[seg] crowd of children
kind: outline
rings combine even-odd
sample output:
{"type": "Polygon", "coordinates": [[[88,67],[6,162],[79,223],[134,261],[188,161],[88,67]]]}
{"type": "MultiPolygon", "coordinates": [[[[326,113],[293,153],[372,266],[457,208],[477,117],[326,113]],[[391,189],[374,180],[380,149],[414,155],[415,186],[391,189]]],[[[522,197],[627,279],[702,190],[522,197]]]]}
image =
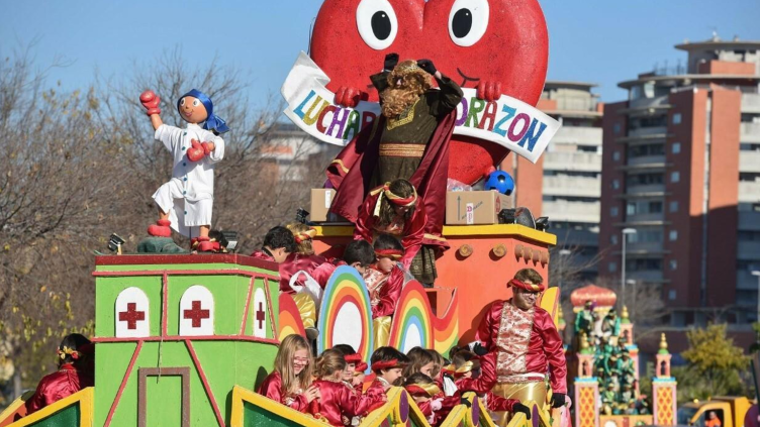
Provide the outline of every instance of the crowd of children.
{"type": "Polygon", "coordinates": [[[488,389],[493,383],[493,358],[480,358],[466,349],[452,349],[450,364],[435,350],[416,347],[404,354],[392,347],[380,347],[372,355],[368,366],[349,345],[340,345],[325,351],[318,357],[313,358],[308,340],[298,335],[291,335],[283,339],[272,371],[258,388],[257,392],[284,405],[335,426],[358,425],[363,417],[387,403],[386,393],[393,386],[403,387],[418,406],[431,426],[439,426],[454,406],[471,403],[462,396],[467,391],[476,392],[484,401],[484,406],[490,411],[522,412],[530,419],[530,409],[516,400],[493,396],[488,389]],[[369,367],[374,378],[371,383],[365,385],[365,373],[369,367]]]}

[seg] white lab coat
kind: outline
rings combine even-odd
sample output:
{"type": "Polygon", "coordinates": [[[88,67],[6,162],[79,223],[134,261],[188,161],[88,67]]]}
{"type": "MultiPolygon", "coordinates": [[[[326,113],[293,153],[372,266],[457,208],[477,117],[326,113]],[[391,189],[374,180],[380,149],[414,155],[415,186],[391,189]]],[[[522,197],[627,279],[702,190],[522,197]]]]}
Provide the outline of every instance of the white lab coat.
{"type": "Polygon", "coordinates": [[[214,165],[223,159],[225,146],[222,138],[196,124],[188,123],[187,128],[183,129],[163,124],[155,131],[155,139],[162,142],[174,157],[174,165],[171,180],[161,186],[152,196],[161,210],[169,214],[172,229],[187,237],[199,237],[199,226],[206,225],[211,226],[214,183],[214,165]],[[214,142],[215,150],[197,162],[190,161],[186,156],[186,152],[191,146],[191,139],[201,142],[214,142]]]}

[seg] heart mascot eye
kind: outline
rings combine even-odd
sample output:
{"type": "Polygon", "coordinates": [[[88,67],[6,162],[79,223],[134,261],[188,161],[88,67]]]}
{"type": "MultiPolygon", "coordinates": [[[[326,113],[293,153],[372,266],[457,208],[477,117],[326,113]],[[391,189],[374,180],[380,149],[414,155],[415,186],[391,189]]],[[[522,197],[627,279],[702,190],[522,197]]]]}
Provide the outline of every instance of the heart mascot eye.
{"type": "Polygon", "coordinates": [[[357,8],[356,16],[358,29],[362,39],[371,48],[377,50],[382,50],[387,48],[392,44],[396,37],[398,30],[398,21],[394,10],[390,3],[386,0],[362,0],[357,8]]]}
{"type": "Polygon", "coordinates": [[[456,0],[453,5],[449,17],[449,33],[452,40],[455,44],[464,47],[472,46],[482,38],[488,27],[490,11],[488,0],[456,0]]]}

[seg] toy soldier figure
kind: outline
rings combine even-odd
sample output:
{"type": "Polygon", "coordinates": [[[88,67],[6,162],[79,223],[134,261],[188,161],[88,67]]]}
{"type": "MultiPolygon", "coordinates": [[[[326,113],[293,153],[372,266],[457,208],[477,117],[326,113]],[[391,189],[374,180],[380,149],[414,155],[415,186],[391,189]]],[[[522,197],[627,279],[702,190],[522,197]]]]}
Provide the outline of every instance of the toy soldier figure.
{"type": "MultiPolygon", "coordinates": [[[[513,287],[513,298],[507,301],[498,301],[492,304],[481,321],[476,336],[475,350],[481,350],[480,346],[496,354],[496,385],[492,390],[495,395],[508,399],[517,399],[524,404],[534,403],[544,410],[548,410],[546,380],[547,372],[552,391],[551,408],[559,408],[565,404],[567,370],[562,340],[549,313],[535,304],[540,293],[545,289],[541,275],[534,269],[521,269],[507,285],[513,287]]],[[[508,420],[508,413],[501,413],[499,425],[506,426],[508,420]]]]}

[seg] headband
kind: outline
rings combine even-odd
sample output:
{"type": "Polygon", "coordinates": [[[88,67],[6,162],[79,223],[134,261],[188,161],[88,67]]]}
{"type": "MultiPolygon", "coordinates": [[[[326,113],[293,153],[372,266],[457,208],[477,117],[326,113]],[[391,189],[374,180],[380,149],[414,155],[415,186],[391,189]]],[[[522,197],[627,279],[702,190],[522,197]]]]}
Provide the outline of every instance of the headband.
{"type": "Polygon", "coordinates": [[[404,198],[394,194],[390,189],[390,183],[386,183],[385,185],[377,189],[370,194],[374,195],[379,192],[380,194],[377,200],[373,214],[375,216],[379,216],[383,198],[385,197],[391,203],[397,206],[406,207],[411,207],[416,205],[418,196],[416,189],[412,185],[413,193],[411,196],[404,198]]]}
{"type": "Polygon", "coordinates": [[[224,120],[213,114],[213,104],[210,98],[204,93],[196,89],[193,89],[178,99],[177,104],[178,111],[180,108],[180,103],[183,98],[190,96],[199,100],[204,106],[207,113],[207,117],[203,125],[203,129],[215,131],[218,133],[224,133],[230,130],[229,129],[224,120]]]}
{"type": "Polygon", "coordinates": [[[545,290],[545,286],[542,284],[529,284],[516,279],[513,279],[508,282],[508,286],[511,286],[523,289],[532,292],[541,292],[545,290]]]}
{"type": "Polygon", "coordinates": [[[305,241],[313,239],[316,235],[316,229],[312,228],[308,230],[304,231],[295,233],[294,236],[296,243],[300,244],[301,243],[305,241]]]}
{"type": "Polygon", "coordinates": [[[400,260],[404,254],[404,250],[388,249],[381,249],[379,250],[375,250],[375,253],[378,258],[382,257],[386,257],[395,260],[400,260]]]}
{"type": "Polygon", "coordinates": [[[399,368],[403,367],[404,364],[397,359],[392,359],[387,361],[379,361],[372,363],[372,370],[375,371],[383,370],[384,369],[399,368]]]}
{"type": "Polygon", "coordinates": [[[405,388],[411,395],[415,396],[424,395],[432,397],[437,395],[441,393],[440,389],[437,385],[433,384],[413,384],[409,385],[406,385],[405,388]]]}
{"type": "Polygon", "coordinates": [[[344,356],[346,363],[352,363],[357,364],[361,362],[362,362],[361,355],[358,353],[355,353],[344,356]]]}
{"type": "Polygon", "coordinates": [[[354,376],[360,376],[358,375],[364,374],[368,367],[368,364],[362,361],[360,361],[356,363],[356,367],[355,369],[354,376]]]}

